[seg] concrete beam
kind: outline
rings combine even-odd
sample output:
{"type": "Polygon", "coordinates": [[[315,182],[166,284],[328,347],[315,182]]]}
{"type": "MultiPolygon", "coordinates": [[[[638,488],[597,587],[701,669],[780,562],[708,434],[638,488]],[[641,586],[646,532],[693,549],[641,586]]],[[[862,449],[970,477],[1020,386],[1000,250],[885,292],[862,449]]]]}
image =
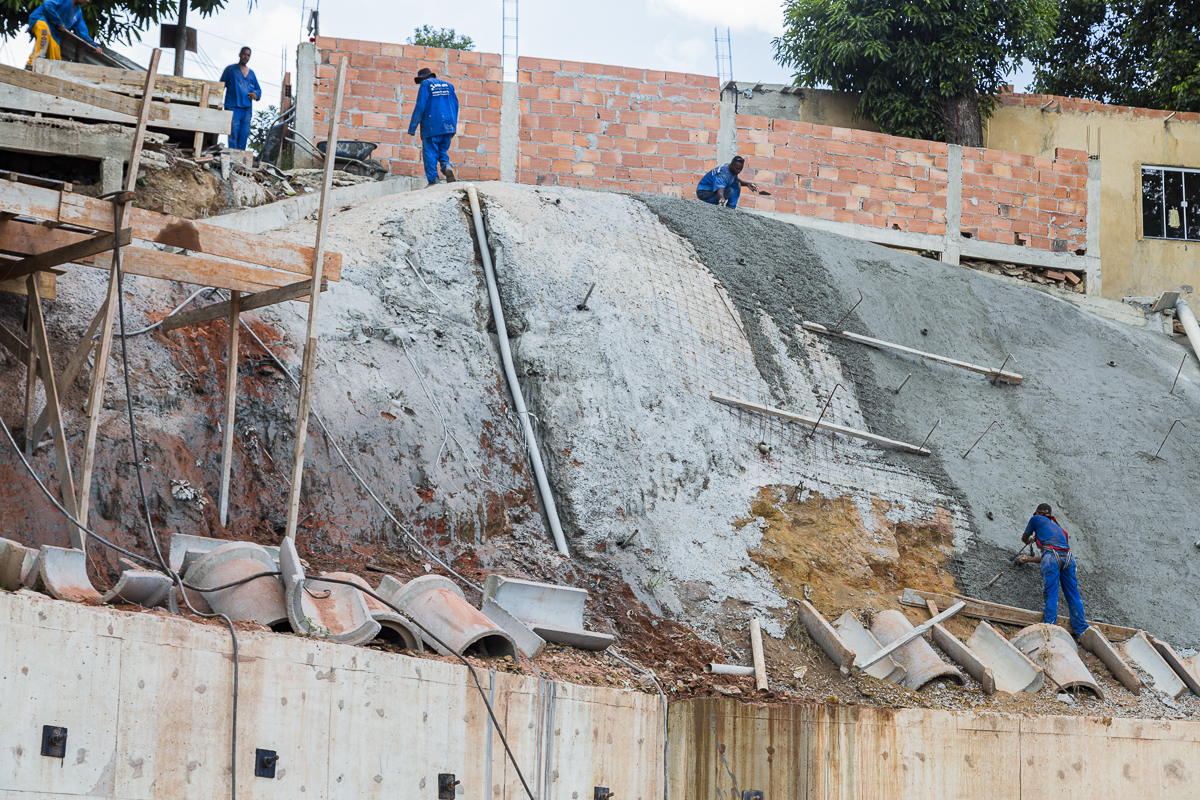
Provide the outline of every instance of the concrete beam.
{"type": "Polygon", "coordinates": [[[121,163],[128,159],[132,149],[133,129],[129,130],[128,135],[113,132],[113,126],[90,126],[82,124],[52,124],[32,118],[27,122],[17,121],[12,114],[0,120],[0,140],[5,150],[37,155],[70,157],[98,160],[114,159],[121,163]]]}
{"type": "Polygon", "coordinates": [[[948,183],[945,231],[945,242],[942,261],[949,264],[958,265],[962,239],[961,234],[962,191],[963,183],[962,179],[963,157],[961,145],[952,144],[948,146],[948,183]]]}
{"type": "Polygon", "coordinates": [[[506,182],[516,182],[520,120],[520,113],[518,89],[519,85],[514,82],[504,82],[502,89],[501,119],[500,128],[500,180],[506,182]]]}
{"type": "Polygon", "coordinates": [[[1087,268],[1087,282],[1086,287],[1088,295],[1100,296],[1102,288],[1101,261],[1101,212],[1102,208],[1101,177],[1101,162],[1098,157],[1089,157],[1088,164],[1087,195],[1088,210],[1086,218],[1086,237],[1085,242],[1088,258],[1095,261],[1087,268]]]}
{"type": "MultiPolygon", "coordinates": [[[[318,53],[316,45],[312,43],[302,43],[297,46],[296,67],[296,107],[294,127],[300,141],[313,142],[314,130],[314,103],[317,57],[318,53]]],[[[294,151],[294,168],[313,168],[315,158],[302,146],[295,146],[294,151]]]]}
{"type": "Polygon", "coordinates": [[[719,108],[720,118],[717,147],[717,158],[719,164],[727,164],[737,151],[736,130],[736,91],[723,91],[719,108]]]}

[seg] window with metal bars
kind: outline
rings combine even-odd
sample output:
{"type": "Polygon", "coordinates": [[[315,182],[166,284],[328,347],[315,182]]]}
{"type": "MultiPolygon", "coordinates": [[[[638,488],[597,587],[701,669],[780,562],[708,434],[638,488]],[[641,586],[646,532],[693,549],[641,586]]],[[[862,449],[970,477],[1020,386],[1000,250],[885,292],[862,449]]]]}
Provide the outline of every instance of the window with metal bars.
{"type": "Polygon", "coordinates": [[[1142,168],[1142,198],[1143,238],[1149,238],[1200,241],[1200,170],[1146,166],[1142,168]]]}

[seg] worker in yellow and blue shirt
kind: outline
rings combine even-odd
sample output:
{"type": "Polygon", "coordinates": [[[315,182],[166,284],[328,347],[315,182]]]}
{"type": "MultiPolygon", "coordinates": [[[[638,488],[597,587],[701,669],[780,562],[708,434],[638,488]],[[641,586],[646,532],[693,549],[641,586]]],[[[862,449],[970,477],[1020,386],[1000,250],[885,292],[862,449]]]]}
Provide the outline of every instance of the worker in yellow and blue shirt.
{"type": "Polygon", "coordinates": [[[34,48],[25,67],[32,70],[34,58],[43,58],[53,60],[62,60],[59,38],[59,33],[72,32],[89,44],[98,53],[102,53],[102,48],[92,40],[82,14],[82,8],[89,4],[90,0],[47,0],[31,13],[27,30],[34,41],[34,48]]]}
{"type": "Polygon", "coordinates": [[[414,135],[419,122],[421,128],[422,150],[425,174],[430,187],[438,184],[438,166],[440,165],[448,183],[456,180],[448,155],[448,151],[453,137],[457,131],[459,105],[453,84],[437,78],[436,74],[427,68],[421,68],[414,79],[419,86],[417,100],[407,131],[410,136],[414,135]]]}
{"type": "Polygon", "coordinates": [[[232,127],[228,137],[228,146],[233,149],[245,150],[251,132],[252,114],[252,102],[261,99],[261,89],[254,73],[248,66],[252,50],[248,47],[242,47],[239,54],[239,62],[226,67],[220,78],[226,88],[224,107],[232,112],[232,127]]]}

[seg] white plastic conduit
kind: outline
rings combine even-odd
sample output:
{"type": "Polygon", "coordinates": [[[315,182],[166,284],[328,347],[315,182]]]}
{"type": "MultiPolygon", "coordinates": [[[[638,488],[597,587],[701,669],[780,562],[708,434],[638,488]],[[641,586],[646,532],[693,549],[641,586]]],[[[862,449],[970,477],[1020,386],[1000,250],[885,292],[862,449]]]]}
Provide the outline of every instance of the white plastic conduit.
{"type": "Polygon", "coordinates": [[[468,186],[466,190],[471,208],[477,239],[479,243],[492,310],[495,320],[501,356],[506,377],[523,430],[541,498],[558,551],[565,556],[570,556],[538,447],[512,360],[504,315],[490,254],[490,250],[483,222],[475,186],[468,186]]]}
{"type": "Polygon", "coordinates": [[[1195,316],[1186,300],[1179,298],[1175,304],[1176,315],[1182,324],[1196,357],[1200,360],[1200,329],[1195,316]]]}

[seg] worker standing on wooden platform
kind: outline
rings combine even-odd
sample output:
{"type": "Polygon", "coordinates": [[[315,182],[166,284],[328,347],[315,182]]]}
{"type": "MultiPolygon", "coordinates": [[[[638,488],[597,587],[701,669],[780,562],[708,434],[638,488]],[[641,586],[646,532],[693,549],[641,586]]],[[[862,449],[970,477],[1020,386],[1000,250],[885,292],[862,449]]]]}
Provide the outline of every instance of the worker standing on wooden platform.
{"type": "Polygon", "coordinates": [[[220,80],[225,84],[226,91],[224,104],[225,108],[232,111],[232,127],[228,137],[228,146],[233,149],[245,150],[251,132],[252,120],[252,102],[261,99],[261,89],[254,73],[248,66],[252,49],[244,46],[240,51],[238,64],[229,65],[223,72],[220,80]]]}
{"type": "Polygon", "coordinates": [[[1040,558],[1033,556],[1021,556],[1022,563],[1040,562],[1045,602],[1043,621],[1048,624],[1057,624],[1058,616],[1057,612],[1060,584],[1067,601],[1072,632],[1077,641],[1088,626],[1076,576],[1076,561],[1071,553],[1067,534],[1052,515],[1052,507],[1044,502],[1038,506],[1022,537],[1024,544],[1035,542],[1042,552],[1040,558]]]}
{"type": "Polygon", "coordinates": [[[34,42],[34,48],[27,62],[26,69],[32,69],[34,58],[44,58],[52,60],[61,60],[61,52],[58,36],[59,32],[73,32],[90,45],[98,53],[102,53],[102,48],[92,40],[83,17],[82,10],[91,0],[47,0],[30,14],[28,30],[34,42]]]}
{"type": "Polygon", "coordinates": [[[416,104],[408,128],[408,135],[414,135],[419,122],[421,128],[422,152],[425,173],[429,187],[438,184],[438,170],[439,164],[448,182],[454,182],[456,178],[448,156],[448,151],[453,137],[456,133],[459,107],[454,86],[448,82],[437,78],[436,74],[427,68],[421,68],[414,79],[419,86],[416,104]]]}

